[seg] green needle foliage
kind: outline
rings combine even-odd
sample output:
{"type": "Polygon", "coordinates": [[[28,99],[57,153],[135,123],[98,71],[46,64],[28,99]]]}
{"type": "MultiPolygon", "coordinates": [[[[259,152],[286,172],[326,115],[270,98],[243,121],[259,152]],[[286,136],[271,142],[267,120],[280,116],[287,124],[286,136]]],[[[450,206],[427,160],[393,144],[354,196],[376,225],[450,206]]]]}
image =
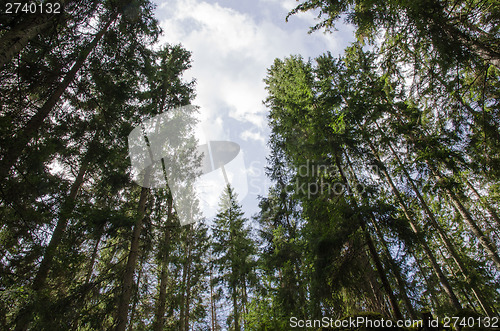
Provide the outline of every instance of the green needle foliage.
{"type": "MultiPolygon", "coordinates": [[[[471,318],[497,317],[500,310],[500,130],[500,6],[497,0],[459,1],[302,0],[288,16],[313,9],[320,19],[311,31],[324,29],[333,33],[340,18],[355,26],[357,40],[337,58],[328,53],[307,61],[298,54],[274,61],[264,78],[270,131],[267,175],[273,183],[259,202],[259,213],[246,219],[233,188],[228,185],[221,197],[217,217],[181,227],[170,187],[150,189],[133,183],[127,136],[145,120],[193,102],[196,84],[181,77],[191,66],[191,53],[179,45],[157,45],[161,31],[150,0],[62,0],[65,9],[61,15],[0,15],[0,330],[288,330],[296,320],[345,320],[362,316],[370,320],[420,319],[451,316],[471,318]]],[[[186,191],[194,213],[200,213],[193,191],[186,191]]],[[[181,135],[190,133],[192,122],[175,127],[181,135]]],[[[195,160],[193,139],[183,145],[195,160]]],[[[348,330],[330,325],[322,330],[348,330]]],[[[420,330],[416,324],[404,330],[420,330]]]]}
{"type": "Polygon", "coordinates": [[[214,284],[219,286],[218,289],[222,293],[226,287],[232,308],[232,314],[228,317],[227,324],[232,330],[241,330],[244,326],[244,321],[247,310],[247,305],[250,286],[253,281],[255,247],[245,218],[238,203],[236,194],[231,186],[227,185],[220,200],[220,209],[214,220],[212,249],[213,259],[212,263],[216,266],[217,275],[213,279],[214,284]],[[225,288],[220,286],[225,284],[225,288]]]}

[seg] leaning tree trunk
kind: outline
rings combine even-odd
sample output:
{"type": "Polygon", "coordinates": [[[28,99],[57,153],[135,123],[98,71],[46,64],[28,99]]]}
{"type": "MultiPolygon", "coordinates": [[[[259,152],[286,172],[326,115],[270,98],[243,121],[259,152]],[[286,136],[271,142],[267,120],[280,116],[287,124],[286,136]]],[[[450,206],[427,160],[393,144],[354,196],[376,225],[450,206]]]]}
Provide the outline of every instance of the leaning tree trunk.
{"type": "Polygon", "coordinates": [[[474,186],[467,180],[465,180],[465,181],[467,185],[472,191],[478,200],[481,205],[487,209],[492,219],[496,222],[497,226],[499,226],[500,228],[500,219],[498,215],[494,209],[487,203],[483,202],[483,200],[481,196],[474,186]]]}
{"type": "MultiPolygon", "coordinates": [[[[469,226],[495,265],[500,271],[500,258],[496,251],[496,249],[486,235],[485,235],[456,195],[447,185],[443,189],[445,193],[451,201],[455,209],[457,210],[464,220],[469,226]]],[[[430,210],[424,201],[408,173],[407,168],[402,167],[414,190],[426,213],[431,214],[430,210]]],[[[426,159],[425,161],[431,170],[434,176],[439,180],[443,180],[444,176],[426,159]]],[[[389,142],[389,147],[401,166],[402,164],[393,148],[389,142]]],[[[410,135],[410,140],[414,142],[414,137],[410,135]]],[[[380,127],[376,124],[379,131],[380,127]]]]}
{"type": "MultiPolygon", "coordinates": [[[[371,218],[374,228],[378,236],[386,255],[396,280],[400,293],[407,308],[409,314],[412,319],[416,320],[417,318],[414,308],[408,296],[406,288],[406,283],[403,279],[400,268],[393,259],[389,249],[381,231],[376,222],[375,217],[372,212],[371,218]]],[[[354,170],[351,162],[348,156],[346,154],[346,158],[353,177],[356,183],[359,183],[358,179],[354,170]]]]}
{"type": "Polygon", "coordinates": [[[88,266],[87,274],[85,282],[87,285],[91,281],[94,270],[95,263],[97,259],[99,247],[100,244],[103,236],[105,225],[105,223],[104,223],[100,225],[96,231],[96,237],[91,257],[91,259],[88,266]]]}
{"type": "Polygon", "coordinates": [[[62,95],[75,78],[77,73],[83,66],[88,56],[95,48],[109,27],[118,17],[118,12],[114,12],[111,16],[103,28],[97,33],[92,41],[82,52],[70,70],[62,81],[44,104],[19,132],[10,141],[10,146],[8,146],[0,163],[0,181],[7,177],[10,170],[16,162],[22,153],[24,149],[35,135],[38,130],[60,99],[62,95]]]}
{"type": "MultiPolygon", "coordinates": [[[[458,276],[453,267],[447,260],[447,258],[443,252],[443,251],[440,246],[436,247],[436,248],[439,253],[439,254],[444,262],[443,265],[444,269],[448,269],[450,273],[454,279],[458,279],[458,276]]],[[[468,304],[469,308],[470,307],[477,313],[476,309],[473,307],[475,306],[469,295],[466,290],[462,287],[458,290],[462,293],[463,297],[467,300],[468,304]]]]}
{"type": "Polygon", "coordinates": [[[416,252],[412,252],[415,259],[415,263],[417,267],[417,270],[424,282],[426,286],[430,293],[429,297],[429,301],[432,311],[436,311],[438,306],[440,306],[436,300],[437,296],[434,290],[434,287],[430,284],[428,279],[427,278],[427,274],[429,274],[425,272],[422,267],[421,262],[418,258],[416,252]]]}
{"type": "MultiPolygon", "coordinates": [[[[496,267],[500,270],[500,258],[496,251],[496,249],[487,236],[483,232],[472,217],[467,209],[463,205],[460,200],[454,192],[446,185],[443,189],[455,208],[469,226],[491,259],[494,263],[496,267]]],[[[445,177],[432,167],[431,168],[434,174],[439,180],[443,180],[445,177]]]]}
{"type": "Polygon", "coordinates": [[[443,30],[448,37],[452,40],[456,40],[471,51],[474,54],[486,62],[491,64],[500,69],[500,52],[499,52],[473,37],[468,35],[449,23],[439,24],[439,25],[443,30]]]}
{"type": "MultiPolygon", "coordinates": [[[[88,168],[89,162],[88,157],[84,157],[76,178],[71,186],[69,194],[61,207],[58,217],[58,221],[52,235],[32,285],[33,292],[37,292],[45,287],[46,281],[58,248],[63,238],[69,219],[71,213],[75,205],[75,201],[79,190],[84,181],[84,178],[88,168]]],[[[15,331],[22,331],[27,330],[32,318],[33,308],[30,304],[29,306],[24,307],[17,319],[15,331]]]]}
{"type": "Polygon", "coordinates": [[[132,306],[130,310],[131,311],[130,315],[130,319],[128,323],[128,331],[133,331],[133,324],[135,316],[136,310],[137,305],[139,301],[140,292],[141,280],[143,269],[144,262],[145,258],[145,254],[141,254],[141,261],[140,259],[139,265],[135,287],[136,291],[134,296],[132,300],[132,306]]]}
{"type": "MultiPolygon", "coordinates": [[[[104,232],[105,225],[104,223],[100,225],[96,231],[95,241],[93,245],[92,253],[90,261],[88,265],[87,274],[85,278],[85,286],[87,286],[89,290],[86,291],[85,294],[95,285],[90,285],[94,271],[97,258],[98,258],[99,248],[104,232]]],[[[79,309],[75,309],[75,316],[71,325],[70,330],[77,330],[81,315],[81,311],[83,308],[79,309]]]]}
{"type": "Polygon", "coordinates": [[[384,240],[383,235],[380,229],[376,223],[373,219],[373,225],[379,238],[380,243],[381,242],[390,265],[396,280],[397,285],[400,293],[406,306],[411,319],[415,320],[419,318],[418,317],[415,312],[413,305],[407,293],[407,286],[405,281],[401,273],[401,270],[397,264],[392,257],[388,246],[386,241],[384,240]]]}
{"type": "MultiPolygon", "coordinates": [[[[396,297],[388,280],[379,256],[373,241],[369,233],[366,225],[365,220],[361,220],[360,223],[361,230],[362,230],[371,256],[375,265],[376,269],[387,295],[388,295],[391,308],[396,319],[403,319],[396,297]]],[[[336,165],[344,183],[345,187],[349,187],[348,181],[342,169],[340,159],[338,155],[336,155],[335,158],[336,165]]],[[[357,203],[353,196],[352,198],[350,191],[348,194],[352,202],[354,207],[357,208],[357,203]]]]}
{"type": "MultiPolygon", "coordinates": [[[[33,39],[38,35],[51,26],[55,26],[59,18],[64,16],[61,9],[61,14],[40,14],[24,15],[24,20],[13,28],[14,29],[5,32],[0,38],[0,71],[6,63],[11,61],[13,57],[17,54],[33,39]]],[[[62,0],[58,1],[62,8],[67,0],[62,0]]]]}
{"type": "Polygon", "coordinates": [[[58,221],[54,230],[51,238],[36,276],[33,283],[33,290],[37,291],[43,288],[51,268],[54,257],[61,242],[69,220],[69,218],[74,209],[77,195],[84,182],[84,179],[89,167],[92,150],[98,139],[99,134],[97,131],[88,145],[87,150],[81,161],[80,167],[74,182],[71,186],[69,194],[61,207],[58,217],[58,221]]]}
{"type": "Polygon", "coordinates": [[[69,217],[74,208],[77,194],[84,181],[84,178],[89,165],[89,160],[85,156],[76,178],[71,187],[69,195],[61,208],[61,212],[59,214],[58,221],[46,250],[45,254],[33,283],[33,290],[37,291],[44,287],[49,271],[52,265],[53,259],[56,253],[57,249],[61,242],[69,220],[69,217]]]}
{"type": "MultiPolygon", "coordinates": [[[[462,308],[457,297],[448,281],[447,277],[444,274],[427,242],[423,238],[419,240],[426,255],[430,262],[432,267],[451,303],[457,310],[462,308]]],[[[422,231],[418,225],[410,215],[409,211],[403,201],[401,194],[395,185],[390,175],[380,159],[374,146],[370,142],[370,146],[375,156],[382,166],[381,169],[398,202],[401,207],[406,218],[409,223],[412,230],[417,236],[419,239],[422,231]]],[[[426,213],[431,221],[431,225],[435,226],[436,223],[433,215],[420,193],[415,184],[390,144],[388,145],[399,164],[403,169],[406,176],[426,213]]]]}
{"type": "Polygon", "coordinates": [[[490,305],[486,302],[479,289],[473,282],[462,259],[452,243],[449,239],[446,233],[436,220],[434,214],[430,209],[417,188],[416,185],[404,167],[401,161],[391,145],[389,144],[391,151],[402,168],[411,186],[430,221],[431,226],[437,231],[439,236],[462,273],[469,284],[473,293],[484,311],[489,316],[493,316],[493,312],[490,305]]]}
{"type": "Polygon", "coordinates": [[[364,222],[362,222],[361,227],[363,232],[371,255],[382,283],[387,295],[388,295],[392,310],[396,319],[402,320],[403,317],[400,311],[398,303],[396,298],[385,273],[384,269],[378,254],[373,241],[370,235],[364,222]]]}

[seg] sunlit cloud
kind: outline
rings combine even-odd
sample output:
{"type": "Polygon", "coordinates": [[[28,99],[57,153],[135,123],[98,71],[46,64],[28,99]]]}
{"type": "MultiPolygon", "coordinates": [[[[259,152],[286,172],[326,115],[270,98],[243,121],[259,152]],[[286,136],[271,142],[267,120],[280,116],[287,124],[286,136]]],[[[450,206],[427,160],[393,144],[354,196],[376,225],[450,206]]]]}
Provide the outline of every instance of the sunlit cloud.
{"type": "Polygon", "coordinates": [[[245,158],[248,164],[256,160],[263,169],[268,149],[266,145],[269,130],[267,123],[267,110],[262,102],[267,96],[263,80],[275,59],[300,54],[306,59],[315,57],[327,51],[337,54],[341,54],[350,34],[349,28],[333,34],[326,34],[319,32],[308,34],[309,27],[317,23],[314,12],[300,13],[289,18],[289,22],[285,23],[285,17],[298,3],[294,0],[255,0],[250,7],[246,2],[218,0],[158,0],[157,16],[164,31],[161,43],[180,44],[192,53],[192,67],[185,75],[186,79],[196,78],[196,97],[194,104],[200,106],[202,126],[199,139],[225,140],[237,138],[243,149],[247,150],[245,158]]]}

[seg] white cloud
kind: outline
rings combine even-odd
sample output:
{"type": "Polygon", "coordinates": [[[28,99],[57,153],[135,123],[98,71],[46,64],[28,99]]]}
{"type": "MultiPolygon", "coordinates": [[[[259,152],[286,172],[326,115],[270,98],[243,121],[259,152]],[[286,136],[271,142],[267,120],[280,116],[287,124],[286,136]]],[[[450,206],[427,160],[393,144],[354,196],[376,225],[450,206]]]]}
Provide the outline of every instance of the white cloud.
{"type": "MultiPolygon", "coordinates": [[[[286,13],[285,15],[295,8],[300,4],[297,0],[261,0],[262,2],[267,3],[273,3],[278,5],[282,7],[286,13]]],[[[316,15],[311,11],[307,11],[309,12],[301,12],[297,13],[294,17],[297,17],[306,20],[308,20],[310,24],[315,18],[318,15],[316,15]]]]}
{"type": "Polygon", "coordinates": [[[264,136],[259,132],[255,132],[251,130],[245,130],[240,134],[240,138],[245,141],[252,140],[262,142],[260,143],[265,144],[266,142],[266,140],[264,136]]]}
{"type": "MultiPolygon", "coordinates": [[[[197,98],[195,103],[201,106],[201,112],[208,118],[229,111],[227,115],[239,121],[252,123],[260,130],[265,130],[266,110],[261,101],[266,97],[263,80],[274,58],[287,56],[291,54],[310,54],[313,42],[331,49],[339,46],[332,35],[326,38],[319,33],[314,35],[307,35],[307,25],[299,29],[288,31],[268,21],[257,22],[249,15],[231,8],[223,7],[219,4],[196,0],[179,0],[162,3],[159,7],[161,11],[165,10],[168,16],[165,20],[160,16],[161,23],[165,33],[164,41],[172,43],[182,43],[186,49],[192,51],[193,66],[189,73],[197,80],[197,98]]],[[[282,2],[284,9],[281,15],[285,16],[290,7],[295,6],[295,0],[282,2]]]]}
{"type": "Polygon", "coordinates": [[[345,45],[346,33],[324,34],[320,32],[308,34],[309,27],[315,24],[315,12],[301,13],[290,17],[289,23],[284,22],[287,13],[296,6],[297,2],[293,0],[255,0],[250,6],[247,2],[231,0],[156,0],[159,4],[156,12],[164,32],[161,42],[173,44],[181,43],[183,47],[192,52],[192,67],[186,74],[186,79],[195,78],[197,82],[196,89],[197,96],[193,104],[200,106],[200,112],[203,123],[198,130],[199,138],[202,143],[208,140],[231,140],[235,138],[245,152],[245,159],[252,174],[258,173],[263,178],[252,178],[247,201],[249,210],[254,213],[258,208],[254,193],[265,194],[267,185],[262,186],[266,180],[264,174],[265,157],[269,151],[266,142],[269,129],[267,125],[267,110],[262,103],[267,94],[263,80],[267,74],[267,70],[273,63],[275,58],[283,58],[292,54],[300,54],[306,59],[315,57],[329,50],[335,55],[341,53],[345,45]]]}

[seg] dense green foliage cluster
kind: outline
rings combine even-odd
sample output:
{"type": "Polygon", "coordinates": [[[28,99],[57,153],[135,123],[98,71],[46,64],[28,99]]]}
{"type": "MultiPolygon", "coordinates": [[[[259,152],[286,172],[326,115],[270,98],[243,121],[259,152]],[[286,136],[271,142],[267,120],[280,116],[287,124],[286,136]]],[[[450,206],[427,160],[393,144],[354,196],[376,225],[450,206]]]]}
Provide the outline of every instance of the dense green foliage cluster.
{"type": "Polygon", "coordinates": [[[333,30],[340,17],[355,25],[358,41],[337,58],[328,53],[306,62],[300,55],[275,60],[265,78],[271,131],[268,175],[274,183],[251,222],[244,217],[234,191],[229,185],[221,198],[219,214],[214,219],[180,227],[170,188],[151,189],[134,184],[127,143],[128,134],[145,120],[189,103],[194,99],[194,83],[183,80],[182,73],[190,67],[190,53],[179,45],[156,46],[160,31],[150,0],[64,0],[64,11],[58,15],[0,15],[0,330],[288,330],[292,317],[299,320],[364,316],[374,319],[419,319],[425,316],[497,316],[500,309],[500,219],[497,211],[500,204],[500,4],[496,1],[450,1],[304,0],[289,15],[302,11],[319,10],[320,22],[312,30],[333,30]]]}
{"type": "Polygon", "coordinates": [[[183,81],[180,76],[190,65],[190,54],[180,46],[153,47],[160,33],[159,25],[153,15],[154,6],[148,1],[73,0],[64,2],[64,9],[60,15],[13,15],[2,17],[0,92],[1,116],[1,225],[0,328],[21,330],[124,329],[130,325],[134,329],[143,329],[154,324],[157,329],[187,324],[205,318],[205,310],[200,308],[201,295],[206,289],[203,277],[207,246],[207,227],[201,224],[194,230],[189,227],[180,228],[172,209],[172,199],[168,190],[142,189],[132,181],[127,142],[129,133],[144,120],[175,107],[189,104],[194,96],[194,82],[183,81]]]}
{"type": "Polygon", "coordinates": [[[422,311],[437,316],[497,316],[499,307],[498,286],[500,265],[499,252],[498,188],[500,108],[499,4],[495,1],[338,1],[310,0],[301,2],[290,14],[317,9],[320,21],[312,30],[334,30],[336,21],[342,18],[355,25],[358,41],[336,59],[328,53],[307,62],[298,56],[275,60],[266,77],[270,126],[272,130],[269,174],[276,184],[262,202],[262,210],[257,219],[262,223],[267,252],[261,259],[269,281],[268,300],[260,300],[260,309],[274,311],[261,325],[278,325],[293,316],[306,318],[329,316],[340,318],[370,310],[395,319],[420,319],[422,311]]]}

